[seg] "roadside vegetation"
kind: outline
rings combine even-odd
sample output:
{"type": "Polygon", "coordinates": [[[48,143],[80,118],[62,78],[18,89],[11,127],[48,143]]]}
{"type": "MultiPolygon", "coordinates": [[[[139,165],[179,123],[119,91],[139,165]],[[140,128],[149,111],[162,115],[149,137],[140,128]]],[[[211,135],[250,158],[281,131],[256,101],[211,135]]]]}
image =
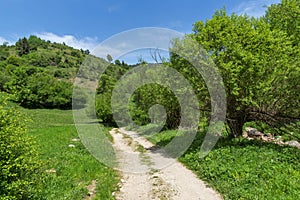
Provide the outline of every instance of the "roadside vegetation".
{"type": "MultiPolygon", "coordinates": [[[[300,173],[299,168],[300,158],[299,149],[258,140],[251,140],[241,137],[247,126],[253,127],[266,134],[270,133],[276,138],[281,138],[285,141],[300,141],[299,123],[300,119],[299,95],[300,65],[300,54],[299,27],[295,22],[300,20],[300,8],[299,1],[289,0],[270,6],[267,10],[265,16],[258,19],[251,18],[247,16],[228,15],[225,10],[219,10],[209,19],[205,21],[199,21],[194,24],[193,31],[182,40],[174,40],[173,50],[179,49],[188,54],[197,51],[189,41],[194,40],[209,53],[223,79],[227,98],[227,111],[224,129],[221,138],[209,154],[204,158],[199,157],[200,148],[207,129],[207,122],[212,111],[210,107],[210,97],[204,81],[191,64],[179,55],[171,54],[169,62],[159,63],[176,69],[191,83],[199,101],[200,109],[199,132],[192,145],[188,150],[179,160],[192,170],[201,178],[223,195],[224,199],[298,199],[300,195],[299,184],[300,173]]],[[[130,114],[136,125],[127,128],[137,131],[158,146],[164,146],[181,133],[176,131],[180,121],[180,107],[170,89],[154,84],[141,87],[131,96],[129,107],[130,114]],[[163,105],[166,111],[167,119],[161,131],[157,133],[161,126],[154,125],[152,119],[149,115],[149,108],[156,104],[163,105]]],[[[110,99],[112,90],[120,77],[107,73],[105,79],[105,90],[101,79],[99,83],[98,96],[105,95],[110,99]]],[[[106,123],[114,123],[109,101],[98,100],[97,109],[98,117],[106,123]]],[[[142,74],[146,77],[151,73],[151,69],[142,74]]],[[[121,113],[125,108],[119,106],[121,113]]],[[[129,84],[135,79],[128,79],[129,84]]]]}
{"type": "MultiPolygon", "coordinates": [[[[217,108],[211,108],[209,92],[203,79],[188,60],[171,52],[169,60],[162,59],[155,64],[141,61],[135,65],[128,65],[107,55],[107,60],[90,55],[88,50],[77,50],[64,44],[52,43],[33,36],[22,38],[14,45],[4,44],[0,46],[0,199],[82,199],[88,196],[92,186],[95,193],[91,195],[97,199],[114,199],[112,194],[116,189],[119,176],[116,171],[103,165],[96,160],[81,143],[75,128],[70,108],[82,108],[86,106],[87,98],[84,92],[75,97],[77,105],[72,105],[73,84],[76,77],[93,81],[97,80],[97,70],[105,65],[109,66],[100,79],[96,94],[96,102],[90,109],[95,111],[99,121],[106,126],[101,129],[108,135],[108,128],[116,125],[111,106],[112,91],[122,76],[136,67],[164,65],[176,70],[189,82],[197,97],[200,106],[199,115],[198,133],[191,146],[179,160],[212,186],[226,199],[300,199],[300,149],[256,140],[249,140],[242,137],[245,127],[249,126],[287,141],[300,141],[300,108],[299,104],[300,78],[300,42],[299,35],[300,7],[299,0],[283,0],[268,7],[265,15],[258,19],[234,14],[228,15],[224,9],[219,10],[208,20],[194,22],[192,33],[188,34],[182,39],[174,39],[170,52],[180,49],[186,55],[199,52],[190,41],[197,43],[208,53],[205,57],[214,62],[223,79],[226,93],[227,112],[223,131],[220,139],[212,151],[204,158],[199,158],[199,150],[213,112],[218,112],[217,108]],[[87,70],[78,70],[89,66],[94,68],[87,70]]],[[[137,89],[129,99],[129,112],[136,125],[129,128],[141,133],[157,146],[166,146],[173,138],[185,133],[174,131],[180,127],[181,113],[180,104],[171,90],[159,84],[148,84],[137,89]],[[155,119],[149,115],[149,109],[158,104],[164,106],[166,113],[164,125],[160,121],[154,125],[155,119]]],[[[117,104],[118,113],[123,113],[127,106],[117,104]]],[[[153,76],[151,69],[147,67],[143,76],[153,76]]],[[[123,83],[129,85],[135,80],[133,75],[123,83]]],[[[205,59],[195,63],[209,67],[205,59]]],[[[170,78],[165,81],[171,83],[179,83],[170,78]]],[[[159,50],[152,57],[159,58],[159,50]]],[[[179,88],[183,95],[187,88],[179,88]]],[[[186,115],[188,120],[194,115],[186,115]]]]}
{"type": "MultiPolygon", "coordinates": [[[[250,140],[243,138],[234,138],[222,137],[208,155],[201,159],[199,153],[206,131],[202,130],[197,135],[193,143],[185,154],[178,159],[190,169],[195,172],[197,176],[208,183],[208,185],[218,191],[224,199],[277,199],[297,199],[300,195],[300,187],[298,183],[300,178],[300,150],[294,147],[283,146],[256,140],[250,140]]],[[[151,135],[148,139],[153,143],[160,146],[166,146],[174,137],[178,136],[178,132],[174,130],[169,130],[151,135]]]]}

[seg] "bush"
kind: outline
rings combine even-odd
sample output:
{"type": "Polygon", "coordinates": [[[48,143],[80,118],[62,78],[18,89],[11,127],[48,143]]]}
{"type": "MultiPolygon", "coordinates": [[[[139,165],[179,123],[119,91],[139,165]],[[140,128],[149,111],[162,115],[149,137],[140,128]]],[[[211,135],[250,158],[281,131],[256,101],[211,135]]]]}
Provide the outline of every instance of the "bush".
{"type": "Polygon", "coordinates": [[[26,135],[26,129],[24,116],[23,116],[14,108],[7,106],[7,101],[0,93],[0,172],[0,199],[31,199],[38,193],[37,189],[39,170],[41,164],[38,159],[37,151],[33,140],[26,135]]]}
{"type": "Polygon", "coordinates": [[[108,91],[107,93],[105,93],[97,95],[96,104],[96,109],[95,107],[97,117],[99,118],[101,122],[112,125],[113,124],[115,123],[113,117],[113,115],[111,105],[111,95],[108,91]]]}
{"type": "Polygon", "coordinates": [[[7,84],[8,92],[15,95],[15,101],[21,104],[22,106],[30,108],[58,108],[67,109],[71,108],[72,98],[72,83],[67,81],[57,79],[49,75],[44,71],[40,69],[33,67],[18,67],[13,73],[12,80],[7,84]]]}

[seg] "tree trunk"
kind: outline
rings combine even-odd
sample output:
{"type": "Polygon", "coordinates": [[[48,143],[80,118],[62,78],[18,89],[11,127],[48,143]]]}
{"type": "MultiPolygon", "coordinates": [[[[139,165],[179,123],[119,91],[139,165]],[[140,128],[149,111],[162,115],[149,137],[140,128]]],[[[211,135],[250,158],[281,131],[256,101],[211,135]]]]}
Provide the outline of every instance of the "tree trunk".
{"type": "Polygon", "coordinates": [[[242,119],[227,119],[227,123],[229,127],[231,132],[230,134],[235,137],[238,137],[242,135],[243,128],[244,122],[242,119]]]}

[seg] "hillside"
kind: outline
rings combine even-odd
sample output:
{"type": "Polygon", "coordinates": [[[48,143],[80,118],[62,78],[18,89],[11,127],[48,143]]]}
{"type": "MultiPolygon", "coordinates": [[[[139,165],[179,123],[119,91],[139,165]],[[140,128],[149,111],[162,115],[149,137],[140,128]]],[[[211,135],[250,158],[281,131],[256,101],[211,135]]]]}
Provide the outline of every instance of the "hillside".
{"type": "MultiPolygon", "coordinates": [[[[66,109],[71,108],[73,84],[73,81],[76,76],[79,69],[88,56],[95,64],[92,66],[100,66],[107,62],[103,59],[97,58],[93,56],[89,55],[89,50],[82,50],[75,49],[66,45],[43,40],[35,36],[31,36],[28,38],[21,38],[15,45],[9,46],[6,44],[0,45],[0,91],[8,93],[13,95],[13,100],[22,106],[32,108],[59,108],[66,109]]],[[[93,75],[80,74],[81,77],[93,77],[93,75]]],[[[90,73],[94,73],[92,69],[90,73]]]]}

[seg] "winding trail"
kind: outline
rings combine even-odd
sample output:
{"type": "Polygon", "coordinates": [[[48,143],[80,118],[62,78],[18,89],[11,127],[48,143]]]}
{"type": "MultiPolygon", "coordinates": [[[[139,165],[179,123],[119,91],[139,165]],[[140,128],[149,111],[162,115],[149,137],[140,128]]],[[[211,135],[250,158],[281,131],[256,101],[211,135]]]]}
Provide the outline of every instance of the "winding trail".
{"type": "Polygon", "coordinates": [[[110,132],[114,140],[113,148],[114,147],[118,161],[119,169],[121,169],[123,177],[120,183],[119,182],[120,190],[114,193],[117,200],[146,200],[150,199],[159,200],[222,200],[221,196],[212,189],[207,187],[204,182],[198,179],[194,173],[189,170],[174,158],[164,157],[162,153],[155,153],[149,149],[154,145],[134,132],[126,130],[122,128],[118,129],[114,128],[110,132]],[[168,163],[168,166],[164,166],[168,163]]]}

